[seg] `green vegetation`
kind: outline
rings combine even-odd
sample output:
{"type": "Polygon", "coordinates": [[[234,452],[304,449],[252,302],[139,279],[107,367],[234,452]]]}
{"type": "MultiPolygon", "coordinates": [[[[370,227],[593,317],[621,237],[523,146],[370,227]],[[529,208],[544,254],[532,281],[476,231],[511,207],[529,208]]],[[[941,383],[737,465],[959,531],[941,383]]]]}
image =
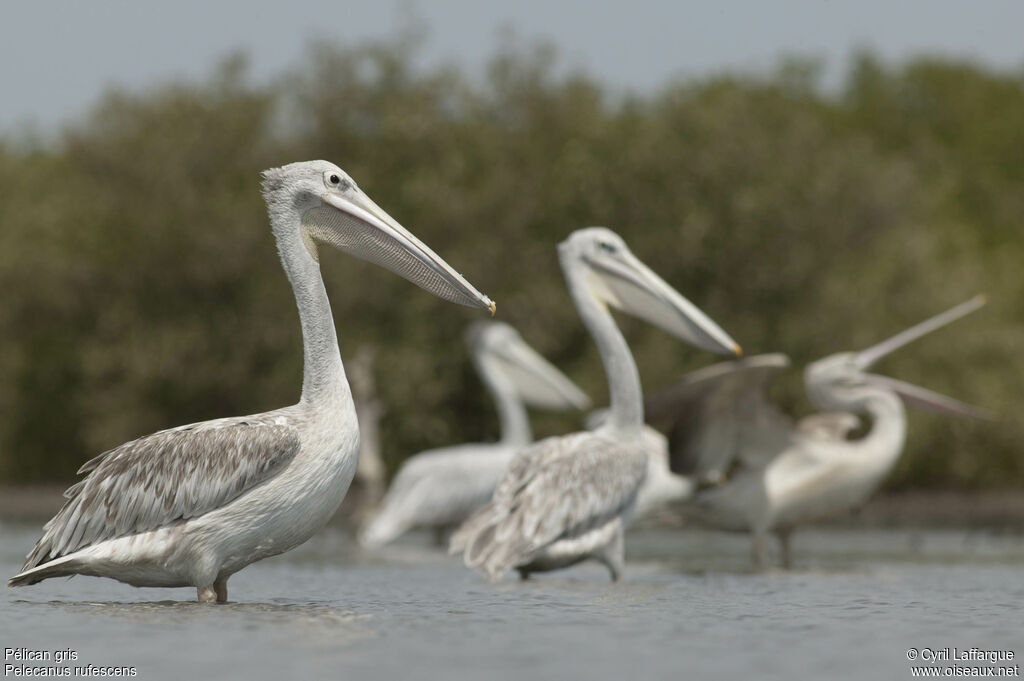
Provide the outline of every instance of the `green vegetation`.
{"type": "MultiPolygon", "coordinates": [[[[277,259],[258,188],[259,170],[297,160],[326,157],[349,171],[375,200],[498,302],[500,314],[601,403],[607,391],[597,355],[564,290],[553,247],[574,228],[601,223],[620,231],[636,254],[712,316],[751,353],[787,351],[797,367],[776,392],[795,414],[807,410],[798,367],[827,353],[864,347],[982,291],[992,302],[979,313],[892,356],[879,370],[1001,413],[996,423],[967,423],[913,413],[908,448],[891,485],[991,488],[1024,485],[1024,238],[1024,73],[995,73],[964,63],[922,59],[894,69],[861,57],[839,95],[824,95],[816,85],[814,64],[791,62],[770,77],[728,77],[670,84],[651,96],[618,98],[587,76],[557,77],[550,50],[498,52],[481,82],[452,69],[417,70],[412,49],[395,41],[349,49],[315,46],[306,61],[274,86],[248,85],[242,58],[229,59],[206,83],[170,85],[142,93],[113,92],[50,146],[0,141],[0,480],[68,480],[83,461],[132,437],[190,421],[272,409],[297,400],[301,374],[301,341],[293,299],[277,259]]],[[[497,421],[462,349],[462,327],[480,314],[442,302],[374,266],[326,252],[322,264],[346,358],[363,344],[377,345],[379,393],[387,408],[381,442],[390,467],[422,448],[494,436],[497,421]]],[[[719,358],[695,350],[642,323],[622,319],[648,389],[719,358]]],[[[536,420],[540,435],[575,427],[575,418],[548,416],[536,420]]]]}

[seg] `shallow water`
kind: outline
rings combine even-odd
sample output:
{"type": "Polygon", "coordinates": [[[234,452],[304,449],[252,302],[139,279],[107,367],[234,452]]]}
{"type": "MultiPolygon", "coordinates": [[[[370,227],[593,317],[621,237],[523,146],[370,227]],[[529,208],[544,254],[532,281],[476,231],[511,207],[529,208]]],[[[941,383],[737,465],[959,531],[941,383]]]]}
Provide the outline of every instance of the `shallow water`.
{"type": "MultiPolygon", "coordinates": [[[[825,673],[834,678],[911,678],[908,648],[1014,650],[1017,664],[1024,653],[1024,536],[959,532],[830,529],[795,535],[796,571],[750,571],[746,538],[692,531],[636,530],[628,537],[626,581],[610,585],[603,567],[586,565],[520,582],[510,578],[494,585],[429,547],[424,537],[414,537],[378,553],[359,552],[338,530],[329,529],[291,553],[250,566],[230,579],[228,605],[199,605],[190,589],[137,589],[107,580],[81,577],[3,591],[0,639],[2,647],[76,651],[77,659],[63,665],[133,666],[139,679],[371,679],[586,678],[590,679],[805,678],[825,673]]],[[[37,535],[37,527],[0,525],[0,566],[5,577],[14,574],[37,535]]],[[[55,662],[8,661],[4,664],[57,666],[55,662]]]]}

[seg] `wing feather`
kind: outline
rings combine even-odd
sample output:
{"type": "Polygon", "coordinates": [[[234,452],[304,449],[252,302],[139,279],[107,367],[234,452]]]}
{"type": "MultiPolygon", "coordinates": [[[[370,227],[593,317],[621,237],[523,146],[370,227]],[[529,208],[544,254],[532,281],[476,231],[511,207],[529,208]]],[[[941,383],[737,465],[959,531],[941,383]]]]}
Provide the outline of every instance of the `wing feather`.
{"type": "Polygon", "coordinates": [[[632,506],[646,474],[647,458],[640,439],[633,443],[627,443],[597,432],[583,432],[539,441],[516,455],[495,491],[492,501],[468,520],[452,538],[452,551],[464,551],[467,564],[495,578],[514,566],[524,564],[545,547],[560,539],[575,537],[603,524],[626,511],[632,506]]]}
{"type": "Polygon", "coordinates": [[[266,414],[198,423],[163,431],[137,439],[105,452],[85,463],[78,472],[88,476],[67,489],[64,495],[67,500],[59,512],[43,527],[44,533],[28,557],[23,571],[102,541],[155,529],[179,521],[197,517],[226,504],[272,476],[294,457],[300,446],[298,431],[282,415],[266,414]]]}
{"type": "Polygon", "coordinates": [[[765,393],[767,384],[790,364],[787,356],[775,353],[720,363],[691,373],[645,399],[645,412],[650,422],[669,430],[672,472],[695,477],[700,481],[721,482],[735,461],[757,467],[765,465],[779,452],[785,449],[794,427],[791,419],[769,402],[765,393]]]}

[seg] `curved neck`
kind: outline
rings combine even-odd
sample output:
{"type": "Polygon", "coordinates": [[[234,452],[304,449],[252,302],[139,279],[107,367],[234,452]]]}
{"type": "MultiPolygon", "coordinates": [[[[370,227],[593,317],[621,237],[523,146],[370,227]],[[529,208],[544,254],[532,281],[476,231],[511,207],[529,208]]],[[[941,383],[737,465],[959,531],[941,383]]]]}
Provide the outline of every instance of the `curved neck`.
{"type": "Polygon", "coordinates": [[[906,412],[902,400],[890,391],[880,388],[867,389],[861,401],[861,410],[871,416],[872,422],[869,432],[858,441],[865,454],[890,466],[897,460],[903,449],[906,437],[906,412]]]}
{"type": "Polygon", "coordinates": [[[515,389],[506,379],[499,369],[495,368],[482,353],[475,358],[477,369],[495,404],[499,418],[500,444],[516,447],[524,447],[532,442],[532,433],[526,407],[515,389]]]}
{"type": "Polygon", "coordinates": [[[305,246],[300,235],[300,216],[289,209],[281,211],[271,210],[271,219],[283,267],[293,288],[301,323],[304,353],[303,383],[301,401],[307,403],[324,403],[351,395],[341,358],[331,309],[317,261],[305,246]]]}
{"type": "Polygon", "coordinates": [[[859,387],[855,395],[847,396],[832,395],[833,404],[852,413],[865,414],[871,418],[871,425],[867,434],[860,438],[847,443],[856,456],[877,462],[880,468],[886,470],[897,460],[904,447],[906,435],[906,412],[902,400],[891,391],[880,387],[859,387]]]}
{"type": "Polygon", "coordinates": [[[608,424],[619,429],[641,429],[644,420],[642,389],[636,364],[627,343],[606,306],[597,300],[587,285],[585,268],[575,263],[563,263],[568,287],[582,320],[596,343],[608,378],[610,404],[608,424]]]}

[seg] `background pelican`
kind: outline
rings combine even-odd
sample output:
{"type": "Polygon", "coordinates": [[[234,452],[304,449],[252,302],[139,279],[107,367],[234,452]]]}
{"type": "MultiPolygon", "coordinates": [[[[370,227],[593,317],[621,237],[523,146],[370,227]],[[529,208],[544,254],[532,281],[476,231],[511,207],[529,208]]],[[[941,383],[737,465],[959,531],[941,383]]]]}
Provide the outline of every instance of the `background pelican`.
{"type": "Polygon", "coordinates": [[[703,482],[725,483],[697,494],[695,516],[721,529],[752,531],[755,561],[762,566],[767,563],[765,535],[772,530],[780,537],[783,565],[791,565],[790,534],[795,526],[813,519],[856,507],[878,488],[897,461],[906,440],[906,417],[903,402],[949,415],[969,417],[985,416],[980,410],[907,383],[868,373],[869,368],[892,351],[982,306],[985,299],[976,297],[864,351],[839,353],[810,364],[804,373],[809,399],[824,412],[793,422],[765,398],[764,386],[790,363],[784,355],[772,354],[721,364],[695,372],[647,401],[653,421],[662,422],[677,410],[684,414],[671,431],[673,470],[694,475],[703,482]],[[865,435],[853,440],[846,439],[860,424],[859,414],[871,419],[865,435]]]}
{"type": "Polygon", "coordinates": [[[358,536],[364,546],[379,546],[395,539],[413,527],[435,528],[440,538],[445,530],[461,523],[489,499],[513,455],[533,441],[526,405],[549,410],[585,409],[590,401],[580,389],[528,345],[514,328],[502,322],[482,320],[467,328],[466,339],[475,367],[497,406],[501,436],[499,442],[466,444],[427,451],[411,457],[403,464],[391,485],[378,511],[358,536]]]}
{"type": "Polygon", "coordinates": [[[372,202],[340,168],[324,161],[312,161],[264,171],[263,192],[282,263],[295,293],[305,346],[301,400],[295,405],[267,413],[203,422],[166,430],[126,443],[87,462],[79,471],[89,476],[67,490],[65,506],[44,527],[44,533],[9,586],[32,584],[51,577],[78,574],[108,577],[137,586],[196,586],[199,601],[226,601],[228,577],[254,561],[286,551],[303,542],[326,523],[344,496],[357,466],[359,439],[356,415],[341,359],[332,314],[319,268],[318,246],[326,244],[385,267],[442,298],[460,304],[494,310],[494,304],[425,245],[372,202]]]}
{"type": "Polygon", "coordinates": [[[381,452],[380,420],[384,412],[383,406],[377,394],[374,373],[376,350],[371,346],[365,345],[359,347],[346,365],[346,371],[356,411],[360,442],[358,464],[348,491],[334,516],[350,534],[355,535],[379,504],[386,490],[386,471],[381,452]]]}
{"type": "Polygon", "coordinates": [[[647,320],[691,344],[718,353],[740,353],[737,344],[710,319],[644,265],[630,251],[622,239],[609,229],[596,227],[576,231],[559,246],[559,256],[568,287],[582,319],[597,344],[609,380],[610,404],[608,421],[596,429],[543,440],[516,454],[489,503],[465,523],[451,539],[452,552],[464,551],[466,564],[495,579],[514,567],[525,579],[531,572],[558,569],[592,557],[606,565],[615,581],[623,570],[623,532],[647,472],[648,457],[643,444],[643,405],[638,370],[625,340],[608,310],[609,305],[647,320]]]}

